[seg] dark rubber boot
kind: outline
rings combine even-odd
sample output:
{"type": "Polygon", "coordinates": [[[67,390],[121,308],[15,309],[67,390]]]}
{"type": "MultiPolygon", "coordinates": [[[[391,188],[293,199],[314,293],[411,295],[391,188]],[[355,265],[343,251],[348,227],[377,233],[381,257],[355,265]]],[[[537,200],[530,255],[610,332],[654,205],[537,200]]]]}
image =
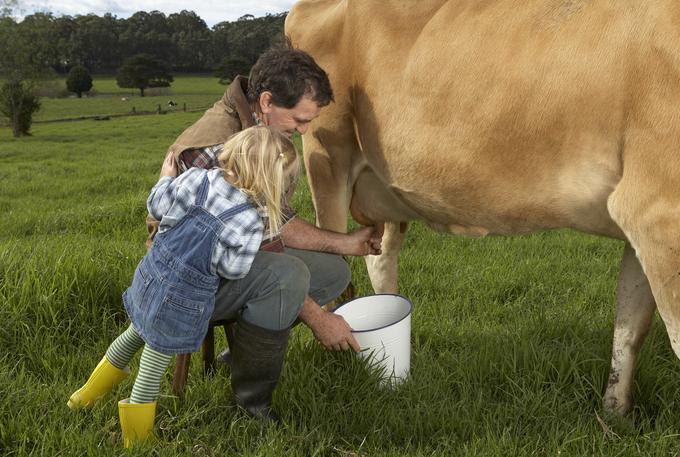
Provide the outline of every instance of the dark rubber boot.
{"type": "Polygon", "coordinates": [[[281,374],[286,353],[290,329],[280,330],[268,330],[239,320],[234,327],[233,342],[230,342],[231,352],[231,382],[236,404],[242,408],[250,415],[258,419],[268,422],[280,423],[279,417],[272,408],[272,396],[281,374]]]}

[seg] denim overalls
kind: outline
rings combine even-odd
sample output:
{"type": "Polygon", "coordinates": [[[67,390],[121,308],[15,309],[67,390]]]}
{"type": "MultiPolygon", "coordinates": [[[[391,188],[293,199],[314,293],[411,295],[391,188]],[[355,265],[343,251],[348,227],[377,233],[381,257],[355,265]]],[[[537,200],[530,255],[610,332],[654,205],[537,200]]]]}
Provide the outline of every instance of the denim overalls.
{"type": "Polygon", "coordinates": [[[208,195],[209,182],[207,176],[201,182],[195,201],[186,214],[175,226],[155,237],[152,247],[137,267],[132,284],[123,294],[124,305],[135,329],[148,346],[161,353],[170,354],[196,352],[204,339],[214,308],[215,297],[220,279],[218,275],[211,272],[211,256],[226,221],[238,213],[252,207],[249,203],[239,204],[214,217],[203,206],[208,195]]]}

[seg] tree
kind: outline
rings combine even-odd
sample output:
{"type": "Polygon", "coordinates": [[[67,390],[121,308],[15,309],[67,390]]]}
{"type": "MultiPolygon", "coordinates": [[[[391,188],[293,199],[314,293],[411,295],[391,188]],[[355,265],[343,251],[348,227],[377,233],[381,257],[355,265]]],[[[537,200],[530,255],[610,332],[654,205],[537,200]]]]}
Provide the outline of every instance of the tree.
{"type": "Polygon", "coordinates": [[[18,0],[0,0],[0,17],[7,17],[11,16],[13,12],[18,6],[18,0]]]}
{"type": "Polygon", "coordinates": [[[172,31],[169,26],[167,18],[162,12],[156,11],[146,12],[140,11],[135,13],[124,22],[123,30],[119,36],[119,44],[124,56],[128,57],[143,54],[147,54],[167,62],[172,62],[175,55],[175,46],[171,39],[172,31]]]}
{"type": "MultiPolygon", "coordinates": [[[[41,32],[50,33],[46,30],[34,30],[32,21],[28,19],[28,25],[23,24],[28,18],[19,25],[10,17],[0,17],[0,43],[11,43],[11,46],[0,46],[0,73],[5,81],[0,88],[0,114],[8,119],[14,136],[28,135],[33,115],[41,106],[33,90],[35,83],[50,74],[50,61],[49,50],[42,46],[43,42],[40,38],[46,37],[41,32]]],[[[44,25],[50,21],[49,15],[41,15],[40,20],[45,19],[44,25]]]]}
{"type": "Polygon", "coordinates": [[[208,62],[210,54],[210,31],[204,21],[192,11],[183,10],[179,13],[175,13],[168,16],[167,24],[172,32],[171,37],[174,46],[175,52],[171,61],[173,70],[180,71],[200,71],[208,67],[208,62]]]}
{"type": "Polygon", "coordinates": [[[144,97],[144,90],[149,87],[169,87],[174,78],[170,74],[168,66],[163,62],[150,56],[144,54],[140,54],[131,58],[125,60],[118,72],[116,79],[118,86],[122,88],[136,88],[140,89],[140,95],[144,97]]]}
{"type": "Polygon", "coordinates": [[[92,72],[111,72],[120,66],[122,61],[119,43],[119,31],[122,21],[107,13],[102,17],[91,14],[83,16],[77,16],[73,18],[66,16],[59,18],[57,22],[61,29],[60,43],[58,48],[62,55],[62,65],[66,68],[76,65],[82,65],[86,67],[92,72]]]}
{"type": "MultiPolygon", "coordinates": [[[[24,40],[25,39],[29,48],[29,55],[34,65],[47,70],[57,68],[60,62],[60,51],[58,48],[59,41],[57,21],[52,13],[35,13],[25,17],[18,25],[18,30],[24,40]]],[[[8,42],[14,44],[14,40],[8,42]]]]}
{"type": "Polygon", "coordinates": [[[233,58],[225,58],[221,64],[215,69],[215,76],[220,78],[219,83],[222,84],[228,84],[238,75],[243,75],[247,76],[249,74],[252,64],[239,57],[233,58]]]}
{"type": "Polygon", "coordinates": [[[3,84],[0,90],[0,113],[9,119],[12,129],[14,138],[23,135],[30,135],[29,131],[32,123],[32,117],[35,112],[39,110],[40,104],[38,97],[34,94],[30,83],[19,81],[10,81],[3,84]]]}
{"type": "Polygon", "coordinates": [[[82,98],[82,93],[89,91],[92,87],[92,78],[88,70],[83,66],[77,65],[72,67],[66,80],[66,84],[68,92],[73,92],[77,94],[78,98],[82,98]]]}
{"type": "Polygon", "coordinates": [[[223,62],[229,59],[239,59],[247,62],[252,66],[260,55],[264,51],[272,45],[283,41],[284,36],[283,29],[286,13],[272,15],[268,15],[258,18],[254,18],[250,15],[246,15],[233,22],[223,22],[214,26],[212,36],[214,62],[223,62]]]}

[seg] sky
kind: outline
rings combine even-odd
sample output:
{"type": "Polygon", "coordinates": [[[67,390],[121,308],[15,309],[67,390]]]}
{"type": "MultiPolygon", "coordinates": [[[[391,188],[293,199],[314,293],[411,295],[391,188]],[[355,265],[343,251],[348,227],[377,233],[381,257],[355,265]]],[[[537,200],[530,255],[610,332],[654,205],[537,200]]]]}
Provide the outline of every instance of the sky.
{"type": "Polygon", "coordinates": [[[251,14],[256,17],[263,16],[268,13],[273,14],[288,11],[296,0],[201,0],[197,1],[163,0],[19,0],[20,10],[19,18],[34,12],[52,12],[55,16],[64,15],[83,15],[92,13],[101,16],[108,12],[120,18],[126,18],[138,11],[148,11],[159,10],[167,15],[185,10],[193,11],[205,21],[209,27],[223,21],[233,21],[246,14],[251,14]]]}

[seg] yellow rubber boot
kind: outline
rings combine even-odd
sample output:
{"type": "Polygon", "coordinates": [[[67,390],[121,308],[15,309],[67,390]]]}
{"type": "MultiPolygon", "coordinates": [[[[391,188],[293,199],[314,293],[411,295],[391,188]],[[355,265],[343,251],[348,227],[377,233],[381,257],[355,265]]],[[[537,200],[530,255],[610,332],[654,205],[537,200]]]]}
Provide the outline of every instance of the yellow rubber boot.
{"type": "Polygon", "coordinates": [[[111,364],[105,356],[104,356],[94,370],[85,384],[70,396],[67,404],[70,409],[88,408],[92,406],[97,400],[107,394],[119,383],[129,376],[129,369],[122,370],[111,364]]]}
{"type": "Polygon", "coordinates": [[[156,441],[156,438],[153,432],[157,402],[134,404],[129,402],[129,398],[118,402],[119,412],[119,417],[125,449],[149,439],[156,441]]]}

